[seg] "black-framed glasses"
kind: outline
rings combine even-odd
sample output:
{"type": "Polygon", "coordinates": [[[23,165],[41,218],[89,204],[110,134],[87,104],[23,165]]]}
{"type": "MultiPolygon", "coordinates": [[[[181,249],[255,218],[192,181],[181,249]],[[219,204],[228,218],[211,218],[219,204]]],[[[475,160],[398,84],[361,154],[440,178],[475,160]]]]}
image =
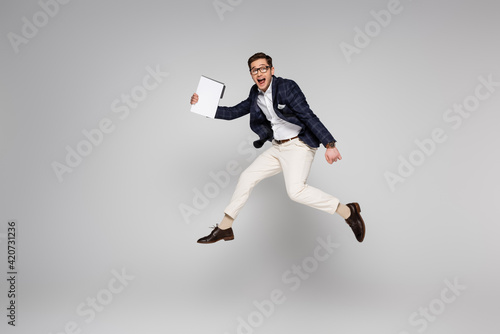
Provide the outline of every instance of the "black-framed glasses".
{"type": "Polygon", "coordinates": [[[271,66],[262,66],[264,67],[255,68],[251,69],[250,72],[253,75],[257,75],[259,71],[262,73],[266,73],[267,71],[270,67],[271,66]]]}

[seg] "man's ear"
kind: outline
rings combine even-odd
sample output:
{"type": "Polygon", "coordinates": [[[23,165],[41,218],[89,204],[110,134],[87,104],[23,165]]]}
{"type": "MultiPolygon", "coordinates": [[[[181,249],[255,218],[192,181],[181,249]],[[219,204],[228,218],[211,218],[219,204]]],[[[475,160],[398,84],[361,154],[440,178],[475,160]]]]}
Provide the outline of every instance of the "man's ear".
{"type": "Polygon", "coordinates": [[[274,75],[274,67],[272,67],[271,70],[271,75],[274,75]]]}

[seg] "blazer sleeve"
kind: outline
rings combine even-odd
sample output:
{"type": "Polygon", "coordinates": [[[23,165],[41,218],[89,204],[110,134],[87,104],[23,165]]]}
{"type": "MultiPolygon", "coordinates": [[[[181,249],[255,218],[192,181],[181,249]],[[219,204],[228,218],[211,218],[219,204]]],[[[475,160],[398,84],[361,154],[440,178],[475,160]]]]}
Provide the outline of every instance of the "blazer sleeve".
{"type": "Polygon", "coordinates": [[[288,80],[288,91],[287,93],[289,105],[294,112],[298,119],[304,123],[307,127],[320,141],[325,147],[329,143],[336,140],[310,108],[306,100],[305,96],[297,84],[292,80],[288,80]]]}
{"type": "Polygon", "coordinates": [[[232,120],[244,116],[250,112],[251,100],[250,95],[247,99],[234,106],[230,107],[220,106],[217,109],[215,116],[216,119],[232,120]]]}

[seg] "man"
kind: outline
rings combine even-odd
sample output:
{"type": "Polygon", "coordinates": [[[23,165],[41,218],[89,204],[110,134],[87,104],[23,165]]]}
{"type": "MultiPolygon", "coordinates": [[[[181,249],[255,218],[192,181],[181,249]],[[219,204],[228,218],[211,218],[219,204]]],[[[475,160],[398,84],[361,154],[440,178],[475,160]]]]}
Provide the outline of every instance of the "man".
{"type": "MultiPolygon", "coordinates": [[[[229,204],[224,211],[225,215],[222,220],[209,235],[199,239],[197,243],[208,244],[223,240],[234,240],[232,226],[233,222],[246,202],[254,186],[262,180],[283,171],[287,193],[292,200],[332,214],[336,213],[343,217],[352,229],[358,241],[362,243],[365,233],[365,224],[360,214],[361,210],[358,203],[341,204],[338,199],[306,184],[309,171],[319,144],[323,144],[326,148],[325,157],[329,164],[343,159],[335,145],[336,141],[310,108],[303,93],[294,81],[274,76],[274,69],[271,57],[263,53],[257,53],[248,59],[249,70],[255,84],[251,88],[249,98],[233,107],[218,107],[215,118],[229,120],[250,114],[250,127],[260,138],[253,144],[258,149],[267,141],[272,141],[272,147],[263,152],[240,176],[236,189],[229,204]]],[[[195,93],[191,98],[191,104],[197,103],[200,97],[195,93]]]]}

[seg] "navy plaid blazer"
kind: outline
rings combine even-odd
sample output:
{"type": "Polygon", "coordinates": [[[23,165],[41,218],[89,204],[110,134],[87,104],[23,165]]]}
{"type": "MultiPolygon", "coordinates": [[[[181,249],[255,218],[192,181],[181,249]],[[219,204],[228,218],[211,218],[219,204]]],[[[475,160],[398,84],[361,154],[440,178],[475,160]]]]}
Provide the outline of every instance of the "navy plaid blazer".
{"type": "MultiPolygon", "coordinates": [[[[304,95],[297,84],[292,80],[282,78],[273,76],[272,87],[273,108],[277,115],[286,121],[301,127],[299,137],[303,142],[312,147],[317,148],[321,144],[325,145],[336,140],[334,138],[310,108],[304,95]]],[[[219,106],[216,113],[215,118],[219,119],[230,120],[235,119],[250,113],[250,128],[260,137],[252,144],[257,148],[262,147],[265,142],[273,140],[273,133],[271,125],[257,103],[257,97],[259,93],[257,86],[254,84],[247,99],[232,107],[227,107],[219,106]]]]}

